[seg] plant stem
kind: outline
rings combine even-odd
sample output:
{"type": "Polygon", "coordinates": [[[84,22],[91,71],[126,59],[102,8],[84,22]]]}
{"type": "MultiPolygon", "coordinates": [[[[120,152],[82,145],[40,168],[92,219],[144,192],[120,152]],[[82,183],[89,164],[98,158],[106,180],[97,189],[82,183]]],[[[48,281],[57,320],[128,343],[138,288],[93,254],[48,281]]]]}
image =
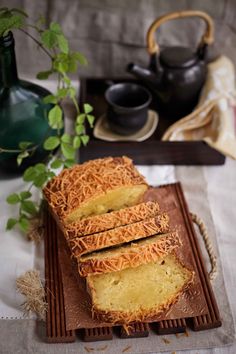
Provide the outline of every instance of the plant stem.
{"type": "Polygon", "coordinates": [[[42,33],[43,31],[43,30],[36,26],[31,24],[26,24],[26,27],[29,27],[35,29],[37,32],[42,33]]]}
{"type": "Polygon", "coordinates": [[[78,115],[80,112],[80,110],[77,102],[75,98],[76,97],[73,97],[71,98],[75,106],[77,113],[78,115]]]}
{"type": "Polygon", "coordinates": [[[27,35],[33,40],[34,40],[35,43],[49,56],[52,61],[53,59],[53,57],[49,51],[45,48],[41,42],[36,39],[36,38],[26,31],[24,29],[20,28],[18,29],[27,35]]]}
{"type": "Polygon", "coordinates": [[[0,147],[0,153],[20,153],[24,151],[28,151],[26,152],[32,151],[36,149],[36,147],[24,150],[16,149],[5,149],[0,147]]]}
{"type": "Polygon", "coordinates": [[[12,149],[5,149],[0,147],[0,153],[5,153],[3,152],[8,153],[18,153],[19,151],[19,153],[23,150],[16,149],[10,150],[12,149]]]}
{"type": "Polygon", "coordinates": [[[36,150],[39,145],[35,145],[37,146],[34,146],[30,148],[24,149],[26,150],[18,149],[5,149],[0,147],[0,153],[20,153],[25,151],[30,152],[34,152],[32,151],[36,150]]]}

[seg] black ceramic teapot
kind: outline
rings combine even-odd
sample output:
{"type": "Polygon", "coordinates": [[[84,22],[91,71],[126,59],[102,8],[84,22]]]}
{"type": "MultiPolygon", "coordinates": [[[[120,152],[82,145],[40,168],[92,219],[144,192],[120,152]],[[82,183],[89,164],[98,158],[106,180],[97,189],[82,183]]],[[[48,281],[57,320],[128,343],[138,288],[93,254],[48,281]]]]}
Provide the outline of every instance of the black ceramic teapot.
{"type": "Polygon", "coordinates": [[[127,70],[133,74],[147,85],[153,91],[157,110],[172,119],[177,119],[190,113],[194,108],[197,103],[201,89],[205,81],[207,71],[206,58],[207,46],[213,42],[213,21],[210,16],[203,12],[190,10],[186,11],[170,13],[159,18],[153,22],[148,31],[147,36],[147,45],[150,56],[150,62],[149,69],[142,68],[132,63],[128,65],[127,70]],[[205,20],[207,25],[205,33],[202,37],[201,42],[196,50],[189,48],[180,46],[168,47],[160,51],[159,45],[156,42],[154,36],[155,32],[162,24],[168,20],[188,17],[197,16],[205,20]]]}

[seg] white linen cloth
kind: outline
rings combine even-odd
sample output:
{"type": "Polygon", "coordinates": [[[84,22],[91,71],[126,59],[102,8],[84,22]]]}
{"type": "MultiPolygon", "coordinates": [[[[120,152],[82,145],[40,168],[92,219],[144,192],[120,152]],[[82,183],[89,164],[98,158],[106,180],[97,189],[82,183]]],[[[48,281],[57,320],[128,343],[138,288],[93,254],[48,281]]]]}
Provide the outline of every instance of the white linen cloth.
{"type": "Polygon", "coordinates": [[[221,56],[214,61],[208,64],[207,75],[206,80],[201,93],[199,101],[195,109],[188,115],[182,118],[170,126],[163,135],[162,140],[179,141],[194,141],[203,140],[213,148],[225,155],[236,159],[236,139],[235,96],[235,69],[232,61],[225,56],[221,56]]]}

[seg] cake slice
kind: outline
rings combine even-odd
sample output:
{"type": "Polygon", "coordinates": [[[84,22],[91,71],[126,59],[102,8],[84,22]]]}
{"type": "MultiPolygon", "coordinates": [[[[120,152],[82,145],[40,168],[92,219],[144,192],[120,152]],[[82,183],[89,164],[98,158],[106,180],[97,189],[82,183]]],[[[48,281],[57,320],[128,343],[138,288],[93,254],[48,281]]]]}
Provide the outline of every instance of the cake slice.
{"type": "Polygon", "coordinates": [[[144,178],[133,165],[132,160],[127,157],[107,157],[107,158],[92,160],[79,165],[73,166],[72,168],[63,170],[60,174],[49,181],[43,190],[44,196],[48,203],[52,212],[59,221],[65,224],[80,220],[94,215],[103,214],[109,211],[118,210],[125,207],[134,205],[138,203],[146,190],[148,186],[144,178]]]}
{"type": "Polygon", "coordinates": [[[160,208],[157,202],[148,201],[148,202],[141,203],[136,205],[107,213],[101,215],[97,215],[90,217],[65,225],[64,230],[64,234],[67,240],[73,239],[73,238],[106,231],[114,228],[130,224],[153,217],[159,212],[160,208]]]}
{"type": "Polygon", "coordinates": [[[154,317],[160,315],[171,307],[192,281],[194,273],[185,267],[177,258],[174,254],[169,254],[163,259],[145,264],[143,264],[135,268],[127,268],[120,271],[96,275],[90,275],[86,278],[88,290],[92,300],[92,313],[93,317],[105,322],[109,322],[113,324],[126,324],[139,321],[141,322],[153,320],[154,317]]]}
{"type": "Polygon", "coordinates": [[[117,246],[128,242],[152,236],[156,234],[161,234],[165,233],[169,231],[169,218],[167,214],[163,213],[152,218],[124,226],[117,227],[111,230],[82,237],[78,237],[69,241],[69,246],[72,252],[73,256],[78,257],[88,253],[106,248],[113,246],[117,246]]]}
{"type": "Polygon", "coordinates": [[[155,261],[165,256],[181,245],[181,241],[177,231],[175,231],[170,233],[152,236],[147,239],[136,241],[121,247],[116,247],[106,250],[92,253],[78,258],[78,269],[79,273],[83,278],[91,274],[96,274],[107,273],[121,270],[130,267],[136,267],[140,265],[155,261]]]}

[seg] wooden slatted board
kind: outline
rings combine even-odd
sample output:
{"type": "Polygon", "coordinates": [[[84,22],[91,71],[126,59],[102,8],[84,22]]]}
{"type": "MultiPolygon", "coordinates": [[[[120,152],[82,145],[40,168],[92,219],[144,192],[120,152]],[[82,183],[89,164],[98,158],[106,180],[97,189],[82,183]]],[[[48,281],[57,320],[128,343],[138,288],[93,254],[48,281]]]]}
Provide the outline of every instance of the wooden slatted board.
{"type": "Polygon", "coordinates": [[[75,342],[75,331],[66,331],[65,320],[64,300],[63,293],[63,287],[61,279],[60,269],[58,257],[57,230],[56,223],[52,219],[50,215],[46,211],[45,214],[45,280],[46,298],[48,306],[46,321],[47,326],[46,331],[47,341],[51,343],[58,343],[75,342]]]}
{"type": "MultiPolygon", "coordinates": [[[[189,326],[192,330],[197,331],[214,328],[221,326],[221,321],[219,311],[204,263],[193,225],[183,193],[180,183],[176,183],[162,187],[176,195],[182,212],[188,233],[192,248],[193,255],[198,269],[207,304],[208,314],[185,319],[164,320],[153,324],[142,323],[130,325],[127,333],[127,328],[121,326],[119,333],[120,338],[147,337],[149,334],[149,326],[158,334],[167,334],[184,332],[189,326]]],[[[47,341],[53,343],[63,343],[75,341],[75,331],[66,331],[63,289],[58,256],[58,244],[57,239],[59,231],[55,222],[46,210],[45,212],[45,266],[46,288],[46,295],[48,304],[47,321],[47,341]]],[[[82,339],[86,341],[111,340],[113,335],[113,329],[110,327],[102,327],[100,328],[91,328],[82,330],[82,339]]]]}

